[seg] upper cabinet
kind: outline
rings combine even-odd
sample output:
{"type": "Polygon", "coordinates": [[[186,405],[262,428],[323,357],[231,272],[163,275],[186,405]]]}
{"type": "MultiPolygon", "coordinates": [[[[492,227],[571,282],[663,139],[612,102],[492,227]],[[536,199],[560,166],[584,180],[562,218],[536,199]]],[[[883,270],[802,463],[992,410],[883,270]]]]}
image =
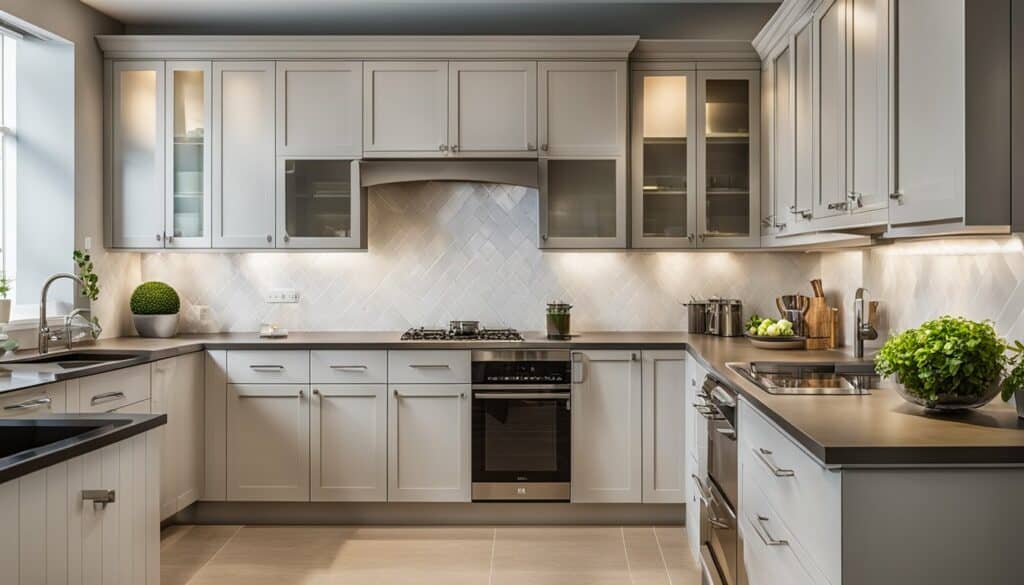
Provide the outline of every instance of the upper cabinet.
{"type": "Polygon", "coordinates": [[[449,63],[449,140],[451,153],[461,157],[535,157],[537,152],[537,62],[484,62],[466,61],[449,63]]]}
{"type": "Polygon", "coordinates": [[[165,245],[169,248],[209,248],[211,244],[211,180],[212,157],[210,124],[212,108],[211,62],[167,62],[166,67],[166,157],[165,223],[165,245]]]}
{"type": "Polygon", "coordinates": [[[277,132],[277,155],[291,157],[338,157],[357,159],[361,157],[363,148],[362,137],[363,63],[359,62],[328,62],[324,61],[298,62],[277,62],[276,84],[277,132]]]}
{"type": "Polygon", "coordinates": [[[364,64],[364,106],[363,110],[364,154],[368,157],[434,157],[447,155],[450,150],[448,135],[448,62],[444,61],[410,62],[368,62],[364,64]]]}

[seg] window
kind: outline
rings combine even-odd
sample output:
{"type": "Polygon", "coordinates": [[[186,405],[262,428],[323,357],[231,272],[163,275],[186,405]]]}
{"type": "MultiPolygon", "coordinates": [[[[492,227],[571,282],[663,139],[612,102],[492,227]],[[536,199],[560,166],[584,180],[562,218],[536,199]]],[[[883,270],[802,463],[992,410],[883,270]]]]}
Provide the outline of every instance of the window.
{"type": "MultiPolygon", "coordinates": [[[[5,34],[0,28],[0,272],[12,276],[16,273],[14,248],[16,244],[16,186],[15,169],[17,136],[16,131],[16,88],[15,83],[17,38],[9,34],[5,34]]],[[[8,298],[14,298],[13,289],[8,298]]]]}

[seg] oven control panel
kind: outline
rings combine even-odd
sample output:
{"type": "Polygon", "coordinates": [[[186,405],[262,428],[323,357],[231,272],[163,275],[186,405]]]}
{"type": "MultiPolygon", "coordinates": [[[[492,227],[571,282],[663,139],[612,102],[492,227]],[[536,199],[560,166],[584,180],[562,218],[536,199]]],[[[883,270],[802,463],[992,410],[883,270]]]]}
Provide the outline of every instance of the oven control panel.
{"type": "Polygon", "coordinates": [[[472,367],[472,384],[503,385],[569,385],[571,381],[571,364],[568,352],[528,351],[504,351],[484,352],[474,352],[472,367]]]}

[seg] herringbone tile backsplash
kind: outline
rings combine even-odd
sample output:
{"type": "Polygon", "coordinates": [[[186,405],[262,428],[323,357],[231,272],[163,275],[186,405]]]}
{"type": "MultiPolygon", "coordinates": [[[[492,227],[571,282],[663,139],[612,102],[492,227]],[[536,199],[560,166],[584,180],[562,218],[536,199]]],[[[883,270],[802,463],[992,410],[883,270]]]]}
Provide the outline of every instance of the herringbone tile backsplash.
{"type": "Polygon", "coordinates": [[[254,331],[263,322],[273,322],[293,330],[399,330],[418,325],[439,326],[451,319],[477,319],[487,326],[510,326],[525,330],[543,329],[545,302],[560,299],[574,304],[573,325],[575,330],[677,330],[685,328],[685,310],[679,303],[693,296],[719,295],[742,298],[750,311],[769,312],[777,295],[800,288],[819,273],[818,255],[792,253],[600,252],[543,252],[537,249],[538,193],[533,189],[492,184],[427,182],[375,187],[369,193],[368,248],[367,252],[159,254],[142,254],[142,279],[166,281],[180,291],[184,331],[254,331]],[[289,305],[266,305],[264,295],[272,288],[297,288],[301,302],[289,305]],[[198,321],[196,305],[209,306],[209,318],[198,321]]]}

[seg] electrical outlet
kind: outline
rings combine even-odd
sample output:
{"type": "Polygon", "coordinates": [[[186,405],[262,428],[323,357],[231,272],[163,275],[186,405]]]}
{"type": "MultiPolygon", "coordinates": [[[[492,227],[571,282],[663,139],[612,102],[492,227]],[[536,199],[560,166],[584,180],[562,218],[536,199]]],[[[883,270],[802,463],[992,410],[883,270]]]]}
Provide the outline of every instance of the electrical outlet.
{"type": "Polygon", "coordinates": [[[195,305],[194,307],[196,318],[200,321],[205,321],[209,319],[210,310],[209,306],[203,305],[195,305]]]}
{"type": "Polygon", "coordinates": [[[265,295],[265,302],[273,304],[286,304],[297,303],[299,300],[299,293],[294,289],[288,289],[282,288],[280,289],[272,289],[265,295]]]}

